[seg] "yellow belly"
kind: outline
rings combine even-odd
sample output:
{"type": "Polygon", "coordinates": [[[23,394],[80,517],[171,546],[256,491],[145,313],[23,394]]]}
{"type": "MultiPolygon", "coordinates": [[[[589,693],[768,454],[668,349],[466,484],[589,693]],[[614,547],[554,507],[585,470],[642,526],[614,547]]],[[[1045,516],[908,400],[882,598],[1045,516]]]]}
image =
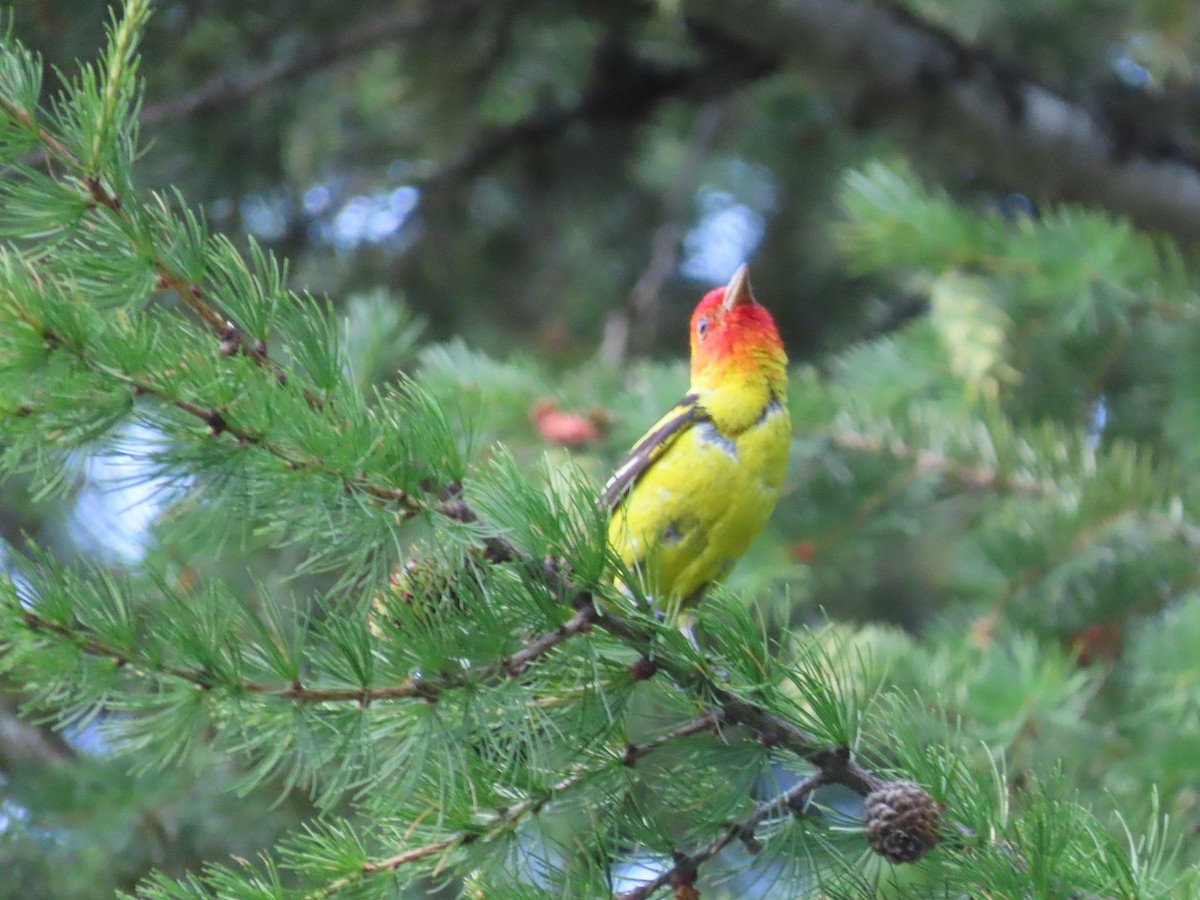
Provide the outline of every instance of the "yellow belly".
{"type": "Polygon", "coordinates": [[[688,605],[698,602],[709,583],[725,575],[764,527],[776,504],[786,472],[790,438],[790,421],[785,407],[773,406],[761,421],[734,437],[723,437],[710,422],[693,426],[683,433],[639,480],[628,499],[615,511],[609,530],[609,540],[627,567],[637,570],[647,592],[663,602],[669,599],[688,605]]]}

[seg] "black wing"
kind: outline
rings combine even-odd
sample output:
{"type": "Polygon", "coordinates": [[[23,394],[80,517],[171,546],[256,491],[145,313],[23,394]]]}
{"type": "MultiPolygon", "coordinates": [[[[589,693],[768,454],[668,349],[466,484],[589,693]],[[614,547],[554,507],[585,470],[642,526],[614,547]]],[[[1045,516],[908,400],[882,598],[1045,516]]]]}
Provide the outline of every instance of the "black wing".
{"type": "Polygon", "coordinates": [[[705,411],[697,403],[697,395],[687,394],[637,442],[618,466],[602,491],[599,502],[601,506],[611,512],[616,509],[641,477],[677,437],[692,424],[705,418],[705,411]]]}

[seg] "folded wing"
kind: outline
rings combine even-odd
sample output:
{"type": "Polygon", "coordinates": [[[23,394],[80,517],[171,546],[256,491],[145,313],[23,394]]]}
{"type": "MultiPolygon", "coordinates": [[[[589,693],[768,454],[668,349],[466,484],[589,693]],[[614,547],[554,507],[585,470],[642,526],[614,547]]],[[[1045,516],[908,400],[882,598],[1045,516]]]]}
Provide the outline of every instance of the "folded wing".
{"type": "Polygon", "coordinates": [[[706,418],[705,412],[697,402],[696,394],[687,394],[638,441],[619,465],[601,493],[599,504],[610,512],[616,510],[641,478],[672,444],[689,428],[706,418]]]}

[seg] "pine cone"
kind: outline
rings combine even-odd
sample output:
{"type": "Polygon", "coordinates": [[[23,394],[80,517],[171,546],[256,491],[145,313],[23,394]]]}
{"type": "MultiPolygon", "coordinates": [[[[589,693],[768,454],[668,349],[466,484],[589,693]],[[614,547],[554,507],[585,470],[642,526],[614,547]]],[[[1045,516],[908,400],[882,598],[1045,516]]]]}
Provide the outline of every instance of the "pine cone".
{"type": "Polygon", "coordinates": [[[381,638],[392,629],[404,629],[402,617],[391,611],[402,605],[422,616],[435,614],[444,609],[462,609],[463,604],[457,592],[458,586],[456,579],[466,572],[471,571],[470,559],[458,568],[450,567],[420,543],[409,549],[409,560],[391,571],[389,588],[373,598],[368,617],[368,625],[373,637],[381,638]]]}
{"type": "Polygon", "coordinates": [[[888,782],[871,792],[865,799],[863,817],[865,835],[871,849],[893,863],[911,863],[919,859],[940,841],[938,831],[940,820],[938,806],[932,797],[919,785],[913,782],[888,782]]]}

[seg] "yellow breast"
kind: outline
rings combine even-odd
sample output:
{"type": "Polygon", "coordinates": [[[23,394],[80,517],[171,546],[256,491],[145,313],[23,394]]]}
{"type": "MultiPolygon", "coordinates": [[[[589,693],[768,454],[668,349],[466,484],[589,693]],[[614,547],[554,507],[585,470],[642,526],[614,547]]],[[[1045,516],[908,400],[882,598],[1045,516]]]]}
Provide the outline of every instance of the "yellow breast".
{"type": "Polygon", "coordinates": [[[638,481],[628,498],[614,511],[608,538],[627,566],[638,571],[648,593],[658,598],[671,598],[686,606],[698,602],[711,582],[725,575],[764,527],[777,502],[786,471],[790,439],[790,420],[783,400],[764,390],[738,396],[717,390],[700,398],[706,417],[688,427],[638,481]]]}

